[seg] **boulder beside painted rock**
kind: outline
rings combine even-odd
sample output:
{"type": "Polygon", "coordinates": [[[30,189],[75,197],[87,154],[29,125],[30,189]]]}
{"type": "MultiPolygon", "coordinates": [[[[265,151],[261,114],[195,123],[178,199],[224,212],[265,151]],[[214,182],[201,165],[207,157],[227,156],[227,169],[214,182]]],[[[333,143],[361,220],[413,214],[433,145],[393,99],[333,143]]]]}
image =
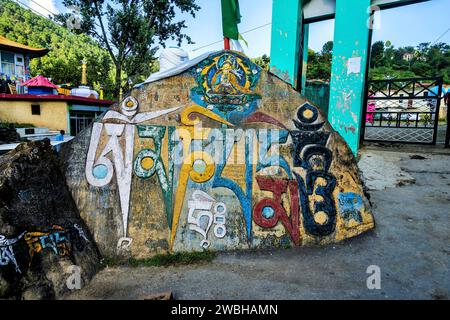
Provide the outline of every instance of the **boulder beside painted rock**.
{"type": "Polygon", "coordinates": [[[15,128],[11,127],[5,126],[1,123],[0,124],[0,144],[5,144],[16,143],[21,141],[20,135],[16,132],[15,128]]]}
{"type": "Polygon", "coordinates": [[[222,51],[210,55],[176,75],[140,85],[122,102],[114,106],[63,148],[66,180],[81,215],[89,227],[102,253],[110,257],[124,253],[137,258],[145,258],[164,251],[229,250],[270,247],[281,247],[331,243],[355,236],[374,227],[374,222],[353,155],[341,137],[330,126],[319,111],[288,85],[276,77],[262,70],[243,55],[230,51],[222,51]]]}
{"type": "Polygon", "coordinates": [[[48,140],[24,143],[0,158],[0,297],[5,298],[30,299],[47,299],[60,298],[70,291],[81,287],[98,271],[100,264],[99,252],[85,224],[80,217],[78,211],[65,182],[64,176],[59,165],[59,161],[48,140]]]}

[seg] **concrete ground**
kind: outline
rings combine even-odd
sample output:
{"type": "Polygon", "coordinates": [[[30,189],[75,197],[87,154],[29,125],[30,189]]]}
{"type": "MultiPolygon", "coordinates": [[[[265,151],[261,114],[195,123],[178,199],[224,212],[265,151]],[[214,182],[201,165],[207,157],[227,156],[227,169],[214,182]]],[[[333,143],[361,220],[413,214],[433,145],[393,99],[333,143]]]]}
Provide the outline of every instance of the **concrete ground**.
{"type": "Polygon", "coordinates": [[[340,244],[323,247],[304,247],[254,252],[221,253],[212,263],[177,267],[142,267],[138,268],[118,267],[104,269],[83,289],[71,295],[69,299],[140,299],[151,294],[172,291],[176,299],[450,299],[450,154],[432,154],[429,148],[426,153],[382,151],[371,148],[362,152],[361,167],[367,176],[376,224],[376,230],[340,244]],[[367,269],[372,264],[381,268],[381,289],[369,290],[366,285],[367,269]],[[410,155],[421,155],[426,159],[411,159],[410,155]],[[387,176],[393,173],[398,172],[398,180],[387,176]]]}

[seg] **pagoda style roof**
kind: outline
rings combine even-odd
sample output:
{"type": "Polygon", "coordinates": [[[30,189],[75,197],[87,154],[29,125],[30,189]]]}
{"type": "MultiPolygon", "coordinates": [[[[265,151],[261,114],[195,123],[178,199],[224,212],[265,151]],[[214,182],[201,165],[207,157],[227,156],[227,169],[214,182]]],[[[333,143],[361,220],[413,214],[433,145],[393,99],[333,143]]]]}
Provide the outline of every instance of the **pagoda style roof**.
{"type": "Polygon", "coordinates": [[[12,52],[17,53],[27,54],[31,57],[35,58],[37,57],[41,57],[45,55],[49,52],[49,50],[45,48],[35,48],[13,41],[8,39],[2,36],[0,36],[0,49],[3,50],[12,52]]]}
{"type": "Polygon", "coordinates": [[[31,79],[20,85],[28,87],[44,87],[56,89],[59,87],[48,80],[48,79],[40,75],[36,77],[31,79]]]}

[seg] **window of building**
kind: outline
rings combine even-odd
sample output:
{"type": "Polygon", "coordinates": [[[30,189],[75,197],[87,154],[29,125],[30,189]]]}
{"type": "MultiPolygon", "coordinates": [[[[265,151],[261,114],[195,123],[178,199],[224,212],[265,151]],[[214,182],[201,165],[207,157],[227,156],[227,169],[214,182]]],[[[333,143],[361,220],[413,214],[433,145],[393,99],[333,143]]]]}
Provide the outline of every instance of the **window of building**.
{"type": "Polygon", "coordinates": [[[15,57],[15,72],[18,77],[23,77],[25,74],[25,69],[24,56],[19,54],[16,54],[15,57]]]}
{"type": "Polygon", "coordinates": [[[14,76],[15,74],[15,55],[12,53],[11,53],[3,51],[0,52],[1,58],[0,56],[1,62],[1,71],[2,73],[7,75],[8,76],[14,76]]]}
{"type": "Polygon", "coordinates": [[[95,118],[101,114],[101,112],[92,112],[74,111],[70,111],[70,135],[75,136],[80,132],[89,126],[95,119],[95,118]]]}
{"type": "Polygon", "coordinates": [[[39,104],[32,104],[31,107],[31,111],[32,115],[40,115],[41,113],[41,109],[39,104]]]}

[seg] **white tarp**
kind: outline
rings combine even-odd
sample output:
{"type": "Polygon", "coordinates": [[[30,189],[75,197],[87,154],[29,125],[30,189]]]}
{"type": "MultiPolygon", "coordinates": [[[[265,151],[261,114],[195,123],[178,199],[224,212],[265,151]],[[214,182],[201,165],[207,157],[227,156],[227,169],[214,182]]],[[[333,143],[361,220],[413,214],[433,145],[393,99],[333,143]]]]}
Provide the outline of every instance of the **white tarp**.
{"type": "Polygon", "coordinates": [[[161,52],[159,60],[160,64],[160,71],[164,71],[175,67],[189,60],[189,56],[187,52],[182,49],[178,47],[170,47],[165,49],[161,52]]]}

